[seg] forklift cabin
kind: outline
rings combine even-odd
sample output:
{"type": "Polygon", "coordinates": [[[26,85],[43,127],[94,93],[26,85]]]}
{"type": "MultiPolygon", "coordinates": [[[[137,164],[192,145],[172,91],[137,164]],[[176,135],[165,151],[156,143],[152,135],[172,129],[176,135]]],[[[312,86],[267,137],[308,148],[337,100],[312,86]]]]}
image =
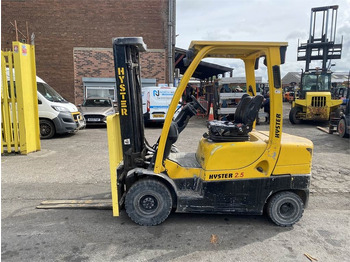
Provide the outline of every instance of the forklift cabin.
{"type": "Polygon", "coordinates": [[[107,122],[113,210],[113,215],[118,217],[120,208],[125,208],[128,215],[136,223],[147,226],[161,224],[171,212],[220,213],[262,215],[265,208],[270,219],[279,226],[290,226],[299,221],[308,202],[313,144],[307,139],[282,133],[283,120],[282,103],[282,89],[279,65],[284,63],[287,43],[267,42],[192,41],[185,59],[190,63],[171,102],[160,137],[154,145],[149,145],[145,137],[142,110],[139,53],[147,50],[140,36],[135,38],[116,38],[113,42],[115,69],[119,107],[119,113],[108,117],[107,122]],[[216,121],[208,122],[208,132],[199,138],[198,149],[188,153],[172,153],[172,146],[186,126],[190,118],[196,114],[197,110],[204,110],[195,98],[185,106],[177,117],[173,119],[176,108],[191,76],[202,59],[208,57],[243,59],[245,65],[247,86],[251,87],[248,95],[240,102],[233,122],[216,121]],[[255,130],[255,120],[263,98],[255,92],[255,72],[260,58],[264,58],[267,66],[270,90],[270,130],[264,132],[255,130]]]}
{"type": "Polygon", "coordinates": [[[323,71],[316,69],[314,70],[310,70],[306,72],[302,72],[301,76],[300,89],[298,93],[298,97],[294,96],[294,100],[292,102],[292,107],[289,114],[289,119],[292,124],[300,124],[304,120],[322,121],[326,121],[330,120],[330,116],[338,109],[342,102],[342,100],[338,99],[333,99],[331,92],[331,75],[332,75],[330,71],[323,71]]]}

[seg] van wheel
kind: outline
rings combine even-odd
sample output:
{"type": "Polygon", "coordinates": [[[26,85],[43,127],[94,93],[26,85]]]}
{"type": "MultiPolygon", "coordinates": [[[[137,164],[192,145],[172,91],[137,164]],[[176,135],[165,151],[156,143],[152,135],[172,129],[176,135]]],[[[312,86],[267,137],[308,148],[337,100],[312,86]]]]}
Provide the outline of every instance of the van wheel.
{"type": "Polygon", "coordinates": [[[302,109],[299,107],[293,107],[290,111],[289,115],[289,119],[292,124],[300,124],[302,120],[299,118],[298,114],[302,112],[302,109]]]}
{"type": "Polygon", "coordinates": [[[272,196],[268,203],[267,208],[267,213],[269,217],[276,225],[285,227],[292,226],[301,219],[304,210],[304,206],[303,202],[300,197],[296,194],[292,192],[285,191],[276,194],[272,196]]]}
{"type": "Polygon", "coordinates": [[[163,222],[169,215],[172,209],[172,199],[171,194],[167,186],[160,182],[155,180],[149,179],[144,179],[138,181],[133,184],[129,190],[126,195],[125,202],[125,208],[127,213],[131,220],[140,225],[147,226],[152,226],[157,225],[163,222]]]}
{"type": "Polygon", "coordinates": [[[39,124],[40,122],[40,135],[41,139],[48,139],[52,138],[55,134],[55,127],[53,123],[49,120],[45,119],[40,119],[39,124]]]}

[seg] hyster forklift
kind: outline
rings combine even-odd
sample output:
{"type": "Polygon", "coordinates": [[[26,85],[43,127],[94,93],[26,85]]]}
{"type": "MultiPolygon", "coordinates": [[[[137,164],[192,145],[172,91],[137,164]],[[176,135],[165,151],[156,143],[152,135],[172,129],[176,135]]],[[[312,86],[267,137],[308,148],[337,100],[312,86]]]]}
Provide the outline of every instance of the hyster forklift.
{"type": "Polygon", "coordinates": [[[342,44],[335,44],[336,24],[338,5],[333,6],[319,7],[311,9],[310,33],[308,43],[303,43],[298,46],[298,61],[305,61],[305,71],[301,73],[300,89],[298,93],[298,97],[294,96],[294,100],[289,115],[289,119],[292,124],[300,124],[303,120],[328,121],[332,112],[335,112],[342,102],[340,99],[332,99],[331,90],[331,73],[330,69],[331,63],[327,66],[327,62],[329,62],[333,59],[341,59],[342,44]],[[322,68],[309,69],[310,63],[316,60],[322,60],[322,68]],[[316,17],[320,17],[319,21],[323,21],[321,29],[316,27],[316,17]]]}
{"type": "Polygon", "coordinates": [[[115,69],[119,107],[120,112],[107,118],[113,211],[113,215],[118,217],[120,208],[125,208],[128,215],[133,221],[141,225],[150,226],[162,223],[172,211],[179,212],[230,214],[244,214],[261,215],[265,210],[273,222],[280,226],[291,226],[301,218],[309,197],[310,176],[313,144],[307,139],[282,133],[283,114],[282,109],[282,89],[279,65],[284,63],[287,43],[269,42],[240,42],[192,41],[185,60],[191,62],[181,81],[170,104],[160,137],[154,145],[150,145],[145,139],[142,112],[139,52],[147,50],[141,37],[135,38],[116,38],[113,42],[115,69]],[[172,147],[185,128],[190,118],[196,114],[198,110],[206,111],[194,97],[192,102],[186,104],[177,117],[173,119],[176,108],[191,76],[202,59],[208,57],[243,59],[245,64],[247,85],[251,87],[249,93],[238,106],[233,122],[217,121],[208,121],[208,132],[200,138],[197,151],[188,153],[174,153],[172,147]],[[271,119],[269,131],[262,132],[255,130],[255,120],[263,100],[262,96],[256,95],[255,70],[259,64],[259,58],[264,58],[267,66],[270,90],[271,119]]]}

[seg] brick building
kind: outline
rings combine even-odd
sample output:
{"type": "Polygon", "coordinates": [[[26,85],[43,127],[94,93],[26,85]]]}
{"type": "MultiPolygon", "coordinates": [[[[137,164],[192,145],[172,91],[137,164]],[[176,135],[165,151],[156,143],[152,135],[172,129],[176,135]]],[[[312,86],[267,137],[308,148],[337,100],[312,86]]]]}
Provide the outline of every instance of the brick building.
{"type": "MultiPolygon", "coordinates": [[[[116,95],[115,91],[115,83],[113,53],[112,48],[74,48],[73,52],[74,72],[74,82],[75,100],[76,104],[82,103],[84,97],[93,96],[108,96],[114,99],[116,95]]],[[[163,49],[149,49],[144,53],[140,53],[140,58],[142,74],[142,80],[150,82],[153,85],[167,82],[165,69],[166,61],[166,55],[163,49]]]]}
{"type": "MultiPolygon", "coordinates": [[[[110,0],[95,1],[91,0],[2,0],[2,10],[1,39],[2,49],[11,48],[11,44],[15,39],[15,30],[11,24],[16,20],[18,25],[18,29],[26,35],[26,20],[29,26],[29,33],[35,33],[37,75],[46,81],[68,100],[77,104],[81,102],[91,79],[95,79],[96,89],[103,83],[114,77],[112,49],[112,37],[142,36],[150,51],[141,55],[142,77],[155,80],[157,84],[169,82],[169,41],[171,37],[168,21],[169,17],[169,3],[174,2],[166,0],[120,0],[116,1],[110,0]],[[84,85],[84,80],[89,79],[84,85]]],[[[21,33],[18,38],[23,39],[21,33]]]]}

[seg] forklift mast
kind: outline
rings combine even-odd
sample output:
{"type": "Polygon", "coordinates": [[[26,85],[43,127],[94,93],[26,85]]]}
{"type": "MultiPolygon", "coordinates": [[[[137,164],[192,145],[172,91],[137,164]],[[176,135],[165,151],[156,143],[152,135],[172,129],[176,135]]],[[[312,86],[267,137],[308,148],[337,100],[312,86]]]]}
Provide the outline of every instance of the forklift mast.
{"type": "Polygon", "coordinates": [[[124,164],[124,168],[126,171],[137,166],[144,166],[145,144],[144,127],[142,109],[142,98],[139,55],[139,52],[146,51],[146,46],[143,41],[142,37],[123,37],[113,39],[113,49],[114,59],[117,90],[117,97],[119,110],[121,138],[124,164]]]}
{"type": "Polygon", "coordinates": [[[297,61],[305,61],[305,72],[309,72],[310,66],[311,61],[318,60],[322,60],[322,73],[327,73],[330,66],[327,67],[327,61],[334,59],[341,59],[342,43],[335,44],[337,16],[338,5],[334,5],[332,6],[317,7],[311,9],[310,26],[309,38],[307,43],[298,44],[298,51],[297,61]],[[318,17],[322,23],[317,24],[318,20],[318,17]]]}

